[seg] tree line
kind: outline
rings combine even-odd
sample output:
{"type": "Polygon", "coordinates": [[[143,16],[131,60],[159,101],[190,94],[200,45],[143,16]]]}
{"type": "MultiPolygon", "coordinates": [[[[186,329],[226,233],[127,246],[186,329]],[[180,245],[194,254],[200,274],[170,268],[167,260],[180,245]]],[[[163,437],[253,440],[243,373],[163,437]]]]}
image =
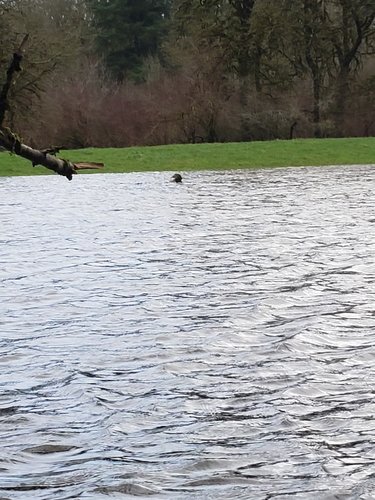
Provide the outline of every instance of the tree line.
{"type": "Polygon", "coordinates": [[[35,146],[42,147],[58,144],[68,147],[153,145],[169,143],[262,140],[301,137],[375,136],[375,0],[136,0],[0,0],[0,60],[4,79],[8,59],[24,34],[29,33],[29,46],[24,58],[22,71],[10,89],[11,111],[7,116],[10,127],[35,146]]]}

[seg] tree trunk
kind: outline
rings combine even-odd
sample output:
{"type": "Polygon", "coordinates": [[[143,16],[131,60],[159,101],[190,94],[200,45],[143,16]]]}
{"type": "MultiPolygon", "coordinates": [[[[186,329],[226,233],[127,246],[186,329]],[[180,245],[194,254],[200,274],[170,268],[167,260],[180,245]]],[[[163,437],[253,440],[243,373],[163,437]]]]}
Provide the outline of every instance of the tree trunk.
{"type": "Polygon", "coordinates": [[[313,94],[314,98],[313,109],[314,136],[316,138],[321,138],[322,133],[321,132],[321,127],[320,123],[321,119],[320,107],[321,103],[321,84],[319,74],[315,74],[317,75],[313,75],[313,94]]]}

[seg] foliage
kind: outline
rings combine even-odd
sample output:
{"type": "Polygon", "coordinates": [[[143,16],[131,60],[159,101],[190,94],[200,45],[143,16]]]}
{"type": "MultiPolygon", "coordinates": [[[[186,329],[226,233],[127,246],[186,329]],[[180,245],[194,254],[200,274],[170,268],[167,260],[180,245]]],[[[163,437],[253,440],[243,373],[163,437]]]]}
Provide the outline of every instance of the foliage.
{"type": "Polygon", "coordinates": [[[117,0],[88,0],[93,17],[92,21],[97,33],[96,40],[99,53],[103,55],[107,66],[114,77],[118,80],[129,78],[138,81],[143,80],[143,71],[142,66],[145,59],[150,56],[154,56],[160,53],[160,43],[166,31],[169,12],[169,0],[163,0],[117,0]]]}
{"type": "MultiPolygon", "coordinates": [[[[247,116],[251,113],[248,96],[254,87],[258,93],[276,96],[281,89],[285,92],[292,87],[298,93],[298,87],[305,78],[310,81],[312,103],[309,118],[314,124],[314,135],[318,137],[324,134],[322,123],[330,119],[336,122],[335,131],[340,135],[344,133],[344,115],[351,96],[350,86],[366,59],[374,48],[375,38],[374,20],[375,16],[375,3],[369,0],[267,0],[228,0],[223,2],[190,0],[177,0],[174,22],[180,28],[179,35],[188,38],[201,47],[211,46],[215,52],[220,49],[222,61],[227,61],[223,71],[237,75],[241,88],[241,102],[247,116]]],[[[247,120],[242,121],[244,137],[248,135],[247,120]]]]}
{"type": "Polygon", "coordinates": [[[0,0],[0,60],[5,71],[9,57],[26,32],[30,34],[30,42],[23,63],[23,69],[11,91],[13,113],[8,115],[9,125],[31,144],[46,147],[52,144],[62,144],[70,147],[151,145],[183,142],[244,141],[288,138],[292,129],[295,137],[321,137],[375,134],[375,82],[373,78],[375,46],[375,3],[371,0],[174,0],[0,0]]]}
{"type": "Polygon", "coordinates": [[[62,0],[11,0],[13,1],[2,1],[0,15],[0,54],[1,66],[4,70],[0,77],[0,84],[5,75],[6,67],[15,47],[19,44],[23,36],[28,33],[29,39],[22,66],[23,70],[19,75],[12,88],[11,96],[12,104],[8,119],[12,125],[22,116],[27,119],[27,110],[31,110],[33,101],[39,97],[50,81],[69,67],[76,66],[79,59],[88,49],[90,42],[89,33],[84,19],[86,11],[84,0],[73,0],[69,2],[62,0]]]}

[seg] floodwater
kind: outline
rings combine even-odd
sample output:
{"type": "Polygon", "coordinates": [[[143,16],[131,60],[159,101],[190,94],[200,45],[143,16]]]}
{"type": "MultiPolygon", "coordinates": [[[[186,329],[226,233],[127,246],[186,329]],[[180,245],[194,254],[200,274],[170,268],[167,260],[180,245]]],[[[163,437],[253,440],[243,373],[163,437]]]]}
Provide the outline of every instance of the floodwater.
{"type": "Polygon", "coordinates": [[[12,500],[119,499],[127,498],[296,500],[375,499],[375,171],[373,166],[340,167],[185,173],[182,185],[169,182],[170,173],[77,175],[71,183],[61,177],[0,178],[0,498],[12,500]]]}

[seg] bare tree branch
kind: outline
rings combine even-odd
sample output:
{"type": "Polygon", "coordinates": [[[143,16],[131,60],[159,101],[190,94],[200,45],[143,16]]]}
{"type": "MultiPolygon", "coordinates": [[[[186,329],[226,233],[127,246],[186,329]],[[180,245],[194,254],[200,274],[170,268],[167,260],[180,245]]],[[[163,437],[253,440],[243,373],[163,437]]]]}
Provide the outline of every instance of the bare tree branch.
{"type": "Polygon", "coordinates": [[[11,61],[9,67],[7,71],[7,77],[0,94],[0,127],[2,127],[7,109],[8,109],[8,94],[16,72],[21,72],[21,62],[23,55],[23,51],[29,37],[27,33],[23,39],[20,46],[15,52],[11,61]]]}
{"type": "Polygon", "coordinates": [[[68,160],[57,158],[55,155],[59,148],[53,148],[45,150],[40,150],[34,149],[22,143],[21,139],[13,132],[8,128],[3,125],[6,113],[9,109],[8,98],[8,94],[16,73],[21,71],[21,63],[25,46],[29,36],[27,33],[24,37],[18,49],[14,52],[13,57],[8,67],[6,80],[0,93],[0,146],[4,148],[10,152],[29,160],[33,166],[40,165],[61,175],[67,177],[68,180],[72,180],[72,176],[79,170],[90,169],[99,169],[105,166],[103,163],[91,162],[83,162],[73,163],[68,160]]]}
{"type": "Polygon", "coordinates": [[[52,154],[47,152],[34,149],[24,144],[22,144],[18,137],[6,128],[0,128],[0,145],[9,151],[30,161],[31,161],[33,166],[41,165],[48,169],[68,178],[68,180],[72,180],[72,176],[77,173],[78,170],[91,169],[99,169],[104,167],[104,163],[88,162],[83,162],[73,163],[68,160],[57,158],[52,154]]]}

